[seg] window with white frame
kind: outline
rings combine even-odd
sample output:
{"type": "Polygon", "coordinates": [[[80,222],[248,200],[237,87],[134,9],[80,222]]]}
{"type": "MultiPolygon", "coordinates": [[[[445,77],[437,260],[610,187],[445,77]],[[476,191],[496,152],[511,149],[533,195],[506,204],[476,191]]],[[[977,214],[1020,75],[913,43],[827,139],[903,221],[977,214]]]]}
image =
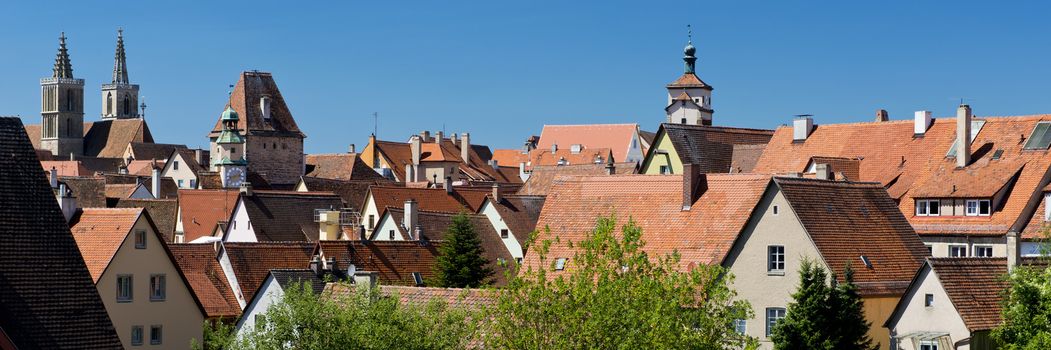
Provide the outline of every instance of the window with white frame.
{"type": "Polygon", "coordinates": [[[968,248],[967,245],[949,245],[949,257],[967,257],[968,248]]]}
{"type": "Polygon", "coordinates": [[[993,257],[993,246],[989,245],[975,245],[973,248],[973,257],[993,257]]]}
{"type": "Polygon", "coordinates": [[[164,301],[166,298],[166,276],[163,274],[155,274],[150,276],[150,301],[164,301]]]}
{"type": "Polygon", "coordinates": [[[773,330],[777,323],[785,317],[786,313],[786,308],[766,308],[766,335],[769,336],[771,335],[773,330]]]}
{"type": "Polygon", "coordinates": [[[772,245],[768,247],[768,272],[783,273],[785,268],[785,251],[784,246],[778,245],[772,245]]]}
{"type": "Polygon", "coordinates": [[[991,200],[966,200],[965,212],[966,216],[989,216],[991,213],[991,200]]]}
{"type": "Polygon", "coordinates": [[[940,216],[940,200],[921,199],[916,201],[916,216],[940,216]]]}
{"type": "Polygon", "coordinates": [[[734,321],[734,325],[735,331],[739,334],[743,335],[746,334],[747,330],[747,320],[741,319],[735,319],[734,321]]]}
{"type": "Polygon", "coordinates": [[[919,350],[937,350],[939,349],[937,340],[922,340],[924,341],[920,341],[920,346],[919,350]]]}

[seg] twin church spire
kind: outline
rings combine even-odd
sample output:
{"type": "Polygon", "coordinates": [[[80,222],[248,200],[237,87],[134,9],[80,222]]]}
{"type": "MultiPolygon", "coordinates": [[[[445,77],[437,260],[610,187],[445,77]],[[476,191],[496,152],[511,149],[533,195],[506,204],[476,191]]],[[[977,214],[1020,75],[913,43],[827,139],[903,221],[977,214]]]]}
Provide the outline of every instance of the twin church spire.
{"type": "Polygon", "coordinates": [[[126,61],[126,57],[123,38],[123,30],[118,28],[118,34],[112,83],[115,84],[129,84],[126,61]]]}

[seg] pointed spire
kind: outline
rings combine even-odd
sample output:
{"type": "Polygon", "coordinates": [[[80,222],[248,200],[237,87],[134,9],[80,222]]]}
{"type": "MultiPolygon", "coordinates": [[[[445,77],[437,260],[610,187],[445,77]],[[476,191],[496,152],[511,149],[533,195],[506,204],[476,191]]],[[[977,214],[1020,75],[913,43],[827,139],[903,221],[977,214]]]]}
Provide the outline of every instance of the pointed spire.
{"type": "Polygon", "coordinates": [[[122,29],[118,29],[118,35],[114,66],[112,84],[128,84],[129,82],[126,64],[126,58],[124,44],[123,40],[122,29]]]}
{"type": "Polygon", "coordinates": [[[63,31],[60,37],[60,44],[53,69],[53,78],[73,78],[73,71],[66,46],[66,38],[63,31]]]}
{"type": "Polygon", "coordinates": [[[688,43],[684,50],[685,71],[684,73],[689,74],[695,74],[695,63],[697,58],[694,55],[696,50],[692,43],[692,26],[688,24],[688,43]]]}

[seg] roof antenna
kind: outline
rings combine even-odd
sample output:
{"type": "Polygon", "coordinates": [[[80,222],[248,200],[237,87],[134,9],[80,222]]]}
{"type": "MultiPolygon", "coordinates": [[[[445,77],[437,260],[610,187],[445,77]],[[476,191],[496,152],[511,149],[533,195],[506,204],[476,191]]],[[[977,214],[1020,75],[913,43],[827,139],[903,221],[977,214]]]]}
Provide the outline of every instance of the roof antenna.
{"type": "Polygon", "coordinates": [[[374,112],[373,114],[374,120],[374,130],[373,135],[377,135],[378,133],[378,112],[374,112]]]}

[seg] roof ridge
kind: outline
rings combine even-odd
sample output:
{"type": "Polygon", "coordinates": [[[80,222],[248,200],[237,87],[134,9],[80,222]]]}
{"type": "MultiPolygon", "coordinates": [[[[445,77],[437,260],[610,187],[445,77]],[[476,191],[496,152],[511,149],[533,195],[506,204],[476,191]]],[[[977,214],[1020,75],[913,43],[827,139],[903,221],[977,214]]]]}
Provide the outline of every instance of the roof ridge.
{"type": "Polygon", "coordinates": [[[883,188],[882,184],[878,182],[856,181],[849,181],[827,180],[820,179],[785,176],[772,176],[779,183],[784,181],[791,182],[808,182],[817,185],[825,185],[825,187],[844,187],[867,188],[883,188]]]}

